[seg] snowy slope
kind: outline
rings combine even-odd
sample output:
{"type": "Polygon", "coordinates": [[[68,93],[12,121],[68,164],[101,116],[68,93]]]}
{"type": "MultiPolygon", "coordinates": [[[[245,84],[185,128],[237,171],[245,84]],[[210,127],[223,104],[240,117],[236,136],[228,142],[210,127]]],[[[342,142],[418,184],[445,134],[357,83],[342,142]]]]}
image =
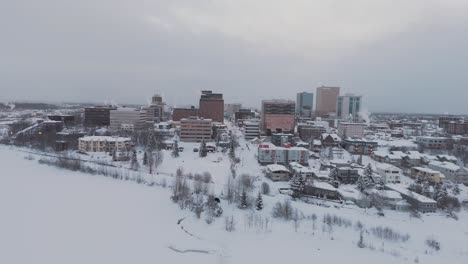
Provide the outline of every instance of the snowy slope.
{"type": "Polygon", "coordinates": [[[236,220],[236,231],[231,233],[224,231],[224,219],[219,219],[211,225],[194,218],[193,213],[181,210],[169,200],[170,190],[159,187],[151,187],[124,181],[61,170],[24,159],[25,154],[0,145],[0,207],[2,211],[0,222],[0,263],[240,263],[277,263],[309,261],[313,262],[344,263],[413,263],[416,258],[422,263],[468,263],[468,216],[466,212],[459,213],[460,220],[456,221],[437,214],[427,215],[420,219],[410,218],[408,214],[385,210],[385,218],[377,217],[374,210],[323,207],[293,201],[293,206],[299,209],[307,216],[315,213],[318,217],[316,230],[312,229],[312,221],[302,220],[296,233],[292,222],[271,219],[271,210],[276,201],[289,198],[282,195],[264,197],[265,208],[259,216],[269,218],[270,224],[266,230],[250,225],[248,220],[251,210],[242,211],[223,202],[224,216],[234,215],[236,220]],[[354,222],[360,221],[369,228],[381,225],[390,227],[403,234],[409,233],[410,239],[406,242],[384,242],[369,234],[365,234],[365,242],[373,247],[361,249],[356,246],[359,233],[353,228],[334,227],[331,231],[321,222],[324,214],[338,215],[354,222]],[[429,251],[424,242],[430,236],[440,241],[442,250],[438,252],[429,251]],[[180,226],[178,220],[185,217],[180,226]]]}

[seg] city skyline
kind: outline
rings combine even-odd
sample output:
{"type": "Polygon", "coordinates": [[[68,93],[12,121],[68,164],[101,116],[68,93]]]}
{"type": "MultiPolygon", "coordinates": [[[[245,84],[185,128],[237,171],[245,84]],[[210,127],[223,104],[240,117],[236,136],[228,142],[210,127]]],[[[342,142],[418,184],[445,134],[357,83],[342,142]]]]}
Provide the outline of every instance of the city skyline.
{"type": "Polygon", "coordinates": [[[468,7],[468,2],[453,0],[441,2],[435,1],[363,1],[348,3],[329,1],[291,1],[285,4],[262,1],[236,1],[235,5],[226,1],[202,1],[196,5],[186,1],[175,3],[163,0],[150,2],[136,0],[130,4],[125,0],[75,1],[71,7],[66,3],[47,0],[39,2],[29,1],[15,1],[6,3],[0,12],[0,18],[4,41],[0,42],[1,68],[4,76],[0,81],[0,101],[16,101],[87,102],[100,103],[113,101],[123,104],[146,104],[153,93],[160,93],[169,105],[193,105],[201,90],[215,90],[224,94],[227,102],[240,102],[247,106],[259,107],[262,99],[294,99],[298,92],[313,92],[321,85],[342,87],[342,94],[350,92],[365,96],[364,109],[373,112],[396,112],[468,114],[464,98],[468,98],[468,77],[464,71],[468,66],[468,38],[464,27],[468,22],[464,12],[468,7]],[[269,12],[258,12],[264,6],[269,12]]]}

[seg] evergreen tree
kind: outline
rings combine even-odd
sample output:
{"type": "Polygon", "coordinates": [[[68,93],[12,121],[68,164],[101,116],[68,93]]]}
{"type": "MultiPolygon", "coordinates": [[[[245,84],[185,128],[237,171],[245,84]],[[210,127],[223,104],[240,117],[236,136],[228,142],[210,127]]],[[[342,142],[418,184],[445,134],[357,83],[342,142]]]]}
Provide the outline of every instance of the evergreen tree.
{"type": "Polygon", "coordinates": [[[244,209],[248,207],[247,200],[247,195],[244,189],[241,195],[240,206],[238,206],[242,209],[244,209]]]}
{"type": "Polygon", "coordinates": [[[200,144],[199,155],[201,157],[206,157],[207,155],[206,143],[204,139],[203,138],[200,144]]]}
{"type": "Polygon", "coordinates": [[[437,202],[441,202],[442,201],[446,198],[447,198],[448,194],[447,190],[445,186],[440,186],[442,187],[437,188],[434,194],[434,198],[437,202]]]}
{"type": "Polygon", "coordinates": [[[455,184],[454,189],[453,187],[452,193],[455,195],[459,195],[460,193],[460,189],[458,184],[455,184]]]}
{"type": "Polygon", "coordinates": [[[131,169],[134,170],[138,170],[139,166],[138,160],[137,158],[137,154],[136,150],[134,150],[132,151],[131,164],[131,169]]]}
{"type": "Polygon", "coordinates": [[[174,145],[172,151],[172,157],[176,158],[179,157],[179,151],[178,142],[177,139],[174,143],[174,145]]]}
{"type": "Polygon", "coordinates": [[[359,155],[358,160],[357,158],[357,163],[358,165],[362,165],[362,155],[363,154],[359,155]]]}
{"type": "Polygon", "coordinates": [[[365,246],[364,240],[363,237],[363,232],[361,229],[360,233],[360,237],[357,245],[358,245],[359,248],[364,248],[365,246]]]}
{"type": "Polygon", "coordinates": [[[151,174],[153,173],[154,157],[152,152],[148,150],[147,153],[147,157],[148,161],[147,165],[149,169],[149,173],[151,174]]]}
{"type": "Polygon", "coordinates": [[[113,161],[116,161],[117,159],[117,152],[115,148],[114,148],[112,152],[113,161]]]}
{"type": "Polygon", "coordinates": [[[256,209],[257,211],[261,211],[263,208],[263,199],[261,193],[259,192],[257,197],[256,204],[256,209]]]}
{"type": "Polygon", "coordinates": [[[290,183],[291,189],[293,193],[292,195],[297,198],[298,197],[303,193],[305,186],[305,182],[303,178],[300,174],[296,173],[293,177],[290,183]]]}
{"type": "Polygon", "coordinates": [[[385,188],[385,182],[383,178],[384,177],[379,177],[376,183],[376,189],[380,190],[384,190],[385,188]]]}
{"type": "Polygon", "coordinates": [[[357,187],[361,192],[365,190],[366,188],[370,187],[373,181],[372,177],[373,173],[372,165],[368,164],[365,169],[363,174],[359,176],[357,183],[357,187]]]}
{"type": "Polygon", "coordinates": [[[364,173],[365,176],[370,180],[372,180],[372,177],[374,172],[372,167],[370,163],[366,166],[364,173]]]}
{"type": "Polygon", "coordinates": [[[338,170],[337,168],[333,168],[331,171],[329,176],[331,180],[336,181],[340,180],[338,178],[338,170]]]}
{"type": "Polygon", "coordinates": [[[146,151],[144,152],[143,161],[143,165],[146,165],[144,166],[148,165],[148,156],[146,151]]]}
{"type": "Polygon", "coordinates": [[[333,160],[334,158],[333,151],[333,147],[330,147],[328,153],[328,160],[333,160]]]}
{"type": "Polygon", "coordinates": [[[235,142],[231,141],[229,152],[229,157],[232,159],[236,158],[235,157],[235,148],[234,143],[235,142]]]}
{"type": "Polygon", "coordinates": [[[423,184],[421,193],[422,195],[430,198],[432,195],[431,196],[430,186],[428,181],[425,181],[423,184]]]}

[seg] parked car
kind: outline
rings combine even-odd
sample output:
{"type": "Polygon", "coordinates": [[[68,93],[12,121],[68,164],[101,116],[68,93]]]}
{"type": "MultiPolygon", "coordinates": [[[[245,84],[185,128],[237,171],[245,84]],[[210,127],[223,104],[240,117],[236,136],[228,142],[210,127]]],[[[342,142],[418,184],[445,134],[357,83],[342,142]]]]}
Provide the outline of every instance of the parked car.
{"type": "Polygon", "coordinates": [[[194,152],[199,152],[199,149],[198,148],[194,148],[193,151],[194,152]]]}
{"type": "Polygon", "coordinates": [[[184,151],[184,147],[179,147],[179,152],[183,152],[184,151]]]}

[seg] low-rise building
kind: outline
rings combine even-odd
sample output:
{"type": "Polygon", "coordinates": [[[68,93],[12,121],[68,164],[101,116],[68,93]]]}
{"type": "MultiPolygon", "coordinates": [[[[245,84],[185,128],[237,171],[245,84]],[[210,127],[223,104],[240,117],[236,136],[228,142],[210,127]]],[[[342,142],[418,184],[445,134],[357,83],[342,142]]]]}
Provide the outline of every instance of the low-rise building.
{"type": "Polygon", "coordinates": [[[453,141],[451,138],[441,137],[424,136],[420,136],[416,138],[416,142],[420,148],[431,149],[451,149],[453,145],[453,141]]]}
{"type": "Polygon", "coordinates": [[[303,165],[308,165],[309,152],[307,149],[299,147],[278,147],[272,144],[263,143],[259,145],[257,158],[259,163],[263,165],[270,164],[277,164],[275,163],[284,164],[288,164],[292,162],[297,162],[303,165]]]}
{"type": "Polygon", "coordinates": [[[297,174],[303,177],[304,178],[313,178],[315,174],[313,170],[308,167],[302,165],[296,162],[291,162],[289,165],[290,168],[292,173],[295,175],[297,174]]]}
{"type": "Polygon", "coordinates": [[[200,142],[203,140],[208,141],[212,141],[212,119],[194,118],[184,118],[180,120],[180,141],[185,142],[200,142]]]}
{"type": "Polygon", "coordinates": [[[339,181],[344,184],[352,184],[356,183],[359,177],[359,172],[357,168],[353,168],[348,166],[344,167],[338,167],[336,168],[337,172],[337,176],[339,181]]]}
{"type": "Polygon", "coordinates": [[[340,145],[342,140],[341,139],[337,134],[323,133],[325,134],[322,134],[320,139],[323,147],[336,147],[340,145]]]}
{"type": "Polygon", "coordinates": [[[294,135],[293,134],[277,133],[273,133],[271,136],[271,143],[277,146],[281,146],[280,147],[284,146],[289,143],[291,144],[293,140],[294,135]]]}
{"type": "Polygon", "coordinates": [[[450,162],[431,161],[428,165],[429,168],[434,170],[439,171],[445,175],[446,179],[456,183],[463,183],[468,182],[468,172],[463,168],[450,162]]]}
{"type": "Polygon", "coordinates": [[[342,147],[351,153],[355,154],[370,155],[373,153],[376,148],[377,148],[378,144],[377,142],[367,140],[363,138],[346,138],[341,142],[342,147]]]}
{"type": "Polygon", "coordinates": [[[308,181],[305,186],[304,189],[304,194],[306,195],[313,196],[325,199],[335,200],[339,199],[339,197],[337,189],[328,183],[324,182],[316,181],[308,181]]]}
{"type": "Polygon", "coordinates": [[[273,181],[289,181],[290,179],[290,172],[285,166],[277,164],[271,164],[266,166],[266,175],[273,181]]]}
{"type": "Polygon", "coordinates": [[[393,165],[385,163],[380,163],[376,164],[376,171],[382,178],[386,184],[395,183],[399,183],[401,182],[402,172],[399,168],[393,165]]]}
{"type": "Polygon", "coordinates": [[[133,147],[132,142],[130,138],[122,137],[100,136],[87,136],[78,139],[78,147],[79,151],[86,152],[122,152],[129,151],[133,147]]]}
{"type": "Polygon", "coordinates": [[[444,175],[440,172],[429,168],[419,167],[415,167],[411,168],[411,177],[415,179],[418,179],[423,181],[426,180],[433,184],[437,184],[442,183],[445,179],[445,175],[444,175]]]}
{"type": "Polygon", "coordinates": [[[432,199],[428,198],[424,196],[413,192],[398,185],[390,184],[385,187],[391,190],[393,190],[401,194],[402,197],[415,209],[423,213],[428,213],[435,212],[437,208],[437,202],[432,199]]]}

